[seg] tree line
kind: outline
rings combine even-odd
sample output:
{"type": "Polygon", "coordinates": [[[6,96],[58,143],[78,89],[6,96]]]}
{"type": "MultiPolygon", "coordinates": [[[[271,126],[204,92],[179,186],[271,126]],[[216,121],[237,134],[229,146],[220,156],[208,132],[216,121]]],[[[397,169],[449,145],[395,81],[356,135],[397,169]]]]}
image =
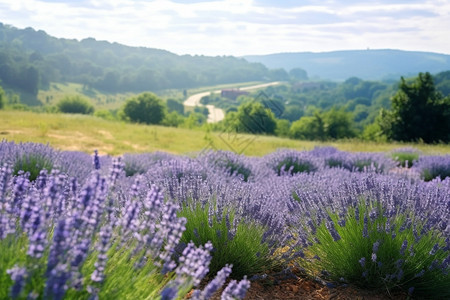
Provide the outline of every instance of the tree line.
{"type": "MultiPolygon", "coordinates": [[[[163,50],[139,47],[131,47],[88,38],[81,41],[51,37],[42,30],[37,31],[31,28],[19,29],[0,23],[0,79],[3,85],[21,90],[36,95],[39,89],[45,89],[49,87],[50,82],[73,82],[83,84],[86,89],[97,89],[106,93],[156,91],[166,89],[180,89],[229,83],[269,80],[279,80],[285,78],[287,74],[284,70],[270,70],[260,63],[250,63],[243,59],[230,56],[223,56],[211,57],[200,55],[179,55],[163,50]]],[[[302,76],[306,75],[296,72],[295,76],[302,76]]]]}
{"type": "MultiPolygon", "coordinates": [[[[358,116],[352,109],[354,102],[350,101],[342,105],[334,105],[327,109],[316,107],[311,108],[294,120],[287,119],[284,112],[291,101],[278,97],[272,97],[262,92],[241,96],[239,107],[228,111],[224,120],[215,124],[206,124],[208,112],[205,107],[196,107],[192,112],[186,112],[181,99],[162,99],[152,93],[146,92],[130,98],[124,104],[120,110],[113,112],[104,110],[96,111],[90,101],[80,96],[68,96],[59,101],[55,106],[47,111],[54,112],[93,114],[101,118],[146,124],[193,128],[207,126],[211,130],[241,133],[264,134],[307,140],[332,140],[350,138],[358,138],[371,140],[420,141],[427,143],[450,142],[450,94],[446,95],[438,88],[431,73],[419,73],[417,77],[406,79],[402,77],[386,108],[378,109],[375,118],[363,128],[358,128],[356,120],[358,116]]],[[[0,110],[9,101],[0,86],[0,110]]],[[[444,78],[450,79],[450,71],[435,75],[440,81],[444,78]]],[[[360,86],[361,82],[351,78],[352,86],[360,86]]],[[[349,82],[345,82],[341,90],[347,90],[349,82]]],[[[364,94],[355,93],[359,97],[364,94]]]]}

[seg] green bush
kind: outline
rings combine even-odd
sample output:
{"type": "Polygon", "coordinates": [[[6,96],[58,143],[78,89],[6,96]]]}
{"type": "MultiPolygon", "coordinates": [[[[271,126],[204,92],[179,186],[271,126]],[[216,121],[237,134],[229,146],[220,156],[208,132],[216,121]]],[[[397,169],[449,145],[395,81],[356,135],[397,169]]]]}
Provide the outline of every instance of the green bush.
{"type": "Polygon", "coordinates": [[[84,114],[93,114],[94,112],[94,108],[92,104],[90,104],[88,100],[77,95],[73,96],[67,96],[60,100],[56,105],[59,111],[63,113],[84,114]]]}
{"type": "Polygon", "coordinates": [[[113,121],[117,119],[116,118],[114,114],[111,111],[107,110],[97,110],[99,111],[95,111],[94,116],[107,120],[113,121]]]}
{"type": "Polygon", "coordinates": [[[235,233],[230,236],[231,232],[227,224],[227,218],[230,227],[235,217],[233,211],[223,211],[221,221],[215,216],[212,217],[212,224],[209,224],[209,219],[208,212],[210,207],[207,204],[203,209],[199,204],[193,208],[184,205],[178,216],[187,218],[186,229],[182,237],[181,241],[186,244],[191,241],[198,245],[202,245],[211,240],[213,247],[211,263],[209,267],[210,274],[214,274],[227,264],[233,264],[233,271],[231,275],[234,278],[241,278],[245,275],[251,275],[260,273],[277,265],[274,258],[270,253],[269,246],[262,241],[263,235],[265,230],[262,226],[252,223],[241,221],[237,226],[235,233]]]}
{"type": "Polygon", "coordinates": [[[334,281],[348,282],[364,288],[391,290],[399,289],[406,290],[414,288],[414,295],[418,295],[436,299],[450,298],[450,274],[445,272],[440,266],[450,253],[448,249],[444,249],[445,241],[440,234],[434,231],[425,232],[422,222],[414,218],[413,214],[398,214],[388,223],[380,204],[375,201],[371,202],[361,201],[357,209],[349,209],[344,219],[346,224],[342,224],[342,218],[336,213],[329,212],[330,221],[316,224],[316,232],[310,236],[312,245],[307,250],[308,257],[301,262],[304,268],[313,274],[321,272],[334,281]],[[376,218],[368,217],[376,210],[376,218]],[[409,218],[411,225],[404,226],[409,218]]]}
{"type": "Polygon", "coordinates": [[[123,114],[127,120],[138,123],[153,124],[161,124],[165,116],[166,112],[166,108],[162,100],[152,93],[144,93],[134,98],[128,99],[123,108],[123,114]]]}
{"type": "Polygon", "coordinates": [[[32,181],[36,180],[42,170],[46,170],[50,173],[53,167],[53,163],[50,157],[37,153],[28,153],[30,154],[25,154],[17,158],[14,163],[13,170],[13,175],[18,175],[20,171],[22,171],[29,174],[29,180],[32,181]]]}
{"type": "Polygon", "coordinates": [[[417,161],[419,158],[419,151],[413,148],[403,148],[395,150],[391,153],[391,155],[392,159],[396,161],[402,167],[410,168],[413,166],[413,162],[417,161]]]}

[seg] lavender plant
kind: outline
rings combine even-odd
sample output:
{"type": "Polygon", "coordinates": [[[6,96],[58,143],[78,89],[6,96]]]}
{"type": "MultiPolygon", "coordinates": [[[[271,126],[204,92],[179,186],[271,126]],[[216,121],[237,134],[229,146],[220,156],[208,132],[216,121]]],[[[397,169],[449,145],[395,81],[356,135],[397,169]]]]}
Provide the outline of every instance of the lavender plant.
{"type": "Polygon", "coordinates": [[[198,158],[205,166],[206,168],[210,168],[218,171],[230,176],[236,176],[242,178],[243,181],[247,182],[252,175],[251,164],[248,158],[228,151],[208,151],[203,153],[198,158]]]}
{"type": "MultiPolygon", "coordinates": [[[[331,280],[342,281],[376,289],[404,289],[414,296],[449,297],[449,225],[450,177],[444,177],[448,156],[426,159],[422,156],[410,171],[434,174],[429,182],[397,176],[391,170],[397,163],[382,153],[346,153],[331,147],[317,148],[309,152],[284,150],[259,158],[250,158],[227,152],[208,152],[194,158],[161,154],[127,154],[121,159],[95,154],[94,158],[81,152],[60,152],[43,145],[10,143],[3,141],[0,145],[0,298],[47,298],[62,299],[135,298],[169,299],[181,298],[202,281],[205,289],[193,291],[192,299],[207,299],[223,286],[227,277],[243,278],[283,267],[294,260],[311,273],[331,280]],[[52,163],[51,169],[41,168],[32,181],[25,172],[13,172],[14,161],[24,153],[44,153],[52,163]],[[209,283],[205,281],[217,273],[217,277],[209,283]]],[[[223,299],[241,298],[250,283],[244,278],[241,282],[233,282],[224,290],[223,299]]]]}
{"type": "Polygon", "coordinates": [[[346,169],[353,172],[366,172],[387,173],[391,169],[395,167],[394,161],[381,153],[366,153],[358,152],[356,153],[342,152],[338,151],[328,156],[324,156],[325,161],[325,165],[332,168],[341,168],[346,169]]]}
{"type": "Polygon", "coordinates": [[[160,163],[162,161],[166,161],[175,158],[171,155],[166,153],[160,152],[155,152],[153,153],[131,154],[124,154],[123,156],[124,170],[127,177],[136,175],[143,174],[156,164],[160,163]]]}
{"type": "Polygon", "coordinates": [[[420,183],[413,183],[383,176],[375,176],[370,174],[346,173],[329,170],[322,178],[316,177],[316,183],[307,183],[306,190],[297,192],[302,200],[301,207],[310,207],[304,211],[302,228],[309,233],[307,238],[309,246],[305,251],[308,255],[300,261],[303,267],[316,275],[320,274],[333,280],[349,282],[366,288],[385,289],[390,290],[399,288],[406,291],[414,287],[414,295],[426,295],[432,297],[449,297],[450,278],[448,261],[450,253],[449,243],[450,239],[446,230],[449,214],[445,209],[448,202],[449,189],[448,185],[440,183],[431,186],[420,183]],[[311,193],[312,189],[318,191],[316,194],[311,193]],[[433,211],[438,208],[439,212],[433,211]]]}
{"type": "Polygon", "coordinates": [[[307,173],[315,172],[316,171],[323,167],[323,161],[307,152],[302,152],[291,150],[280,150],[276,152],[268,155],[265,158],[270,168],[274,170],[278,176],[285,175],[291,175],[304,172],[307,173]]]}
{"type": "Polygon", "coordinates": [[[430,181],[436,178],[445,179],[446,177],[450,177],[450,155],[443,155],[441,156],[421,156],[415,165],[414,169],[419,173],[421,178],[426,181],[430,181]]]}
{"type": "Polygon", "coordinates": [[[213,275],[228,264],[234,265],[234,271],[232,277],[237,278],[241,278],[245,275],[251,275],[261,273],[275,267],[276,265],[276,257],[272,256],[268,244],[262,240],[265,232],[265,228],[254,222],[242,222],[237,223],[235,214],[232,209],[224,210],[222,214],[219,218],[211,211],[214,204],[207,204],[203,208],[199,205],[193,208],[186,206],[181,210],[179,215],[187,219],[186,229],[183,234],[181,241],[185,244],[192,240],[198,246],[210,241],[213,247],[210,271],[213,275]]]}
{"type": "Polygon", "coordinates": [[[1,169],[1,207],[0,214],[2,235],[0,241],[1,260],[0,273],[0,298],[49,298],[53,299],[140,298],[159,298],[170,299],[183,296],[207,274],[210,257],[210,246],[195,247],[192,243],[175,264],[172,255],[184,229],[185,219],[176,217],[177,205],[165,201],[159,189],[153,186],[144,198],[140,192],[140,178],[126,190],[116,189],[114,194],[109,192],[113,185],[120,180],[119,163],[113,163],[113,169],[109,178],[102,177],[97,169],[81,189],[67,176],[57,171],[48,174],[43,171],[33,183],[25,176],[11,177],[12,170],[6,166],[1,169]]]}
{"type": "Polygon", "coordinates": [[[391,156],[401,167],[410,168],[413,166],[414,162],[418,160],[420,155],[420,152],[416,149],[409,147],[405,147],[407,148],[401,148],[393,150],[390,154],[391,156]]]}

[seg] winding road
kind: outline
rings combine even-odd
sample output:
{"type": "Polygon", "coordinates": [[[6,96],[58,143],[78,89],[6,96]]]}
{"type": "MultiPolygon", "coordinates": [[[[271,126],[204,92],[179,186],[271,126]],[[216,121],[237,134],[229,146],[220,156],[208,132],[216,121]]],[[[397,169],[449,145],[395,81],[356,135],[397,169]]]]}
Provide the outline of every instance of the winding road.
{"type": "MultiPolygon", "coordinates": [[[[220,90],[215,90],[213,91],[209,91],[196,94],[192,95],[193,96],[188,97],[184,103],[185,106],[195,107],[196,106],[205,106],[200,103],[202,97],[210,95],[211,93],[218,94],[222,91],[220,90]]],[[[207,110],[208,108],[209,113],[207,123],[213,123],[218,122],[224,119],[225,115],[223,110],[212,105],[206,105],[207,110]]],[[[239,90],[252,90],[266,87],[280,84],[280,82],[271,82],[262,84],[239,88],[239,90]]]]}

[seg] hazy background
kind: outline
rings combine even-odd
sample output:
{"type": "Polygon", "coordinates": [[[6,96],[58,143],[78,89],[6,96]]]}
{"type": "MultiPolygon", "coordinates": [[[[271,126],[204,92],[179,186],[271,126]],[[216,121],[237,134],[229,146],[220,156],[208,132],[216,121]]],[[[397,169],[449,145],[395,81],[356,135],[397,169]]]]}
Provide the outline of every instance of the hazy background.
{"type": "Polygon", "coordinates": [[[141,46],[163,49],[179,54],[234,55],[266,54],[281,52],[299,52],[310,51],[317,52],[350,49],[395,49],[444,53],[450,54],[450,0],[424,1],[389,1],[385,0],[373,1],[305,1],[253,0],[192,1],[160,0],[151,1],[113,0],[92,0],[70,1],[46,0],[0,0],[0,21],[21,28],[30,27],[43,30],[49,34],[58,37],[82,39],[88,37],[135,46],[141,46]]]}

